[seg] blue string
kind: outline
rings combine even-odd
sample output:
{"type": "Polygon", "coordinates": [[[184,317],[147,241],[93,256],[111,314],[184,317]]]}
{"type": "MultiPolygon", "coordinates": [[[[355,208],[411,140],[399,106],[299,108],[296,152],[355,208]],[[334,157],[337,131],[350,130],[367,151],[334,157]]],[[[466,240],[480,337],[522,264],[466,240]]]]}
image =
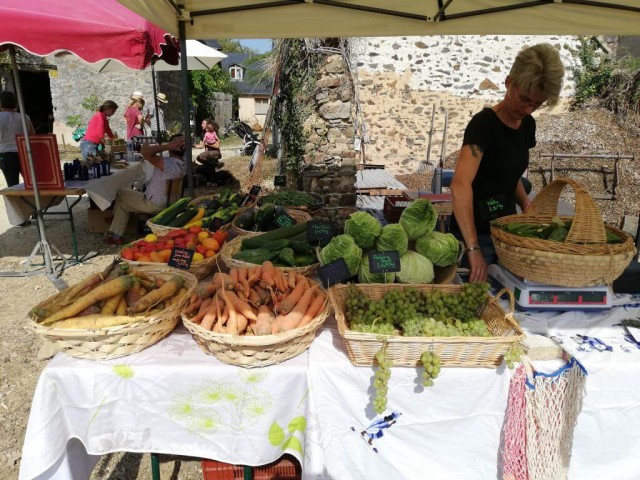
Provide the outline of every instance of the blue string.
{"type": "MultiPolygon", "coordinates": [[[[575,357],[572,357],[567,363],[560,368],[554,372],[550,373],[539,372],[535,371],[533,375],[534,379],[539,376],[550,378],[562,376],[564,372],[573,367],[577,365],[581,370],[585,376],[589,374],[586,369],[575,357]]],[[[530,390],[535,390],[535,385],[531,383],[527,376],[525,383],[530,390]]]]}

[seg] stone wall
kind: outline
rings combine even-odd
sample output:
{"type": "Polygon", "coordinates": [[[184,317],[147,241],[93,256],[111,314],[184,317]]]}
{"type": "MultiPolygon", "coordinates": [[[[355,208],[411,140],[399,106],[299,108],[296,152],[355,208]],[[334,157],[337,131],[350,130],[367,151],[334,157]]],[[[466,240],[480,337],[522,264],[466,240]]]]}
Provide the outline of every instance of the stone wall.
{"type": "Polygon", "coordinates": [[[315,102],[313,113],[305,122],[304,126],[307,137],[302,175],[303,187],[305,191],[323,195],[327,207],[332,207],[339,216],[341,211],[340,207],[353,207],[356,202],[355,188],[356,158],[359,154],[354,149],[354,117],[355,107],[353,101],[354,95],[353,82],[341,55],[330,55],[325,58],[316,82],[313,101],[315,102]]]}
{"type": "Polygon", "coordinates": [[[68,116],[80,114],[87,123],[92,113],[82,107],[82,100],[94,94],[100,99],[100,103],[105,100],[113,100],[119,105],[119,109],[110,120],[111,127],[120,137],[124,139],[126,123],[123,116],[132,92],[137,90],[143,93],[145,100],[152,98],[152,80],[150,72],[129,70],[122,73],[99,73],[88,64],[73,55],[47,57],[48,62],[57,66],[57,74],[50,78],[52,101],[54,109],[54,134],[64,134],[66,144],[74,144],[70,134],[73,129],[66,125],[66,120],[68,116]]]}
{"type": "Polygon", "coordinates": [[[505,94],[504,80],[518,51],[524,47],[543,42],[549,43],[558,48],[567,72],[560,105],[554,109],[540,109],[535,115],[564,111],[574,88],[570,71],[573,59],[567,47],[577,46],[577,37],[557,36],[433,36],[429,37],[388,37],[357,39],[353,40],[353,49],[357,54],[358,76],[358,96],[367,133],[365,140],[365,159],[367,163],[383,164],[395,174],[416,173],[420,163],[427,158],[432,110],[435,105],[434,129],[429,157],[432,164],[444,153],[445,157],[452,155],[460,148],[464,129],[472,116],[484,107],[497,103],[505,94]],[[444,133],[445,109],[448,113],[446,140],[444,133]]]}

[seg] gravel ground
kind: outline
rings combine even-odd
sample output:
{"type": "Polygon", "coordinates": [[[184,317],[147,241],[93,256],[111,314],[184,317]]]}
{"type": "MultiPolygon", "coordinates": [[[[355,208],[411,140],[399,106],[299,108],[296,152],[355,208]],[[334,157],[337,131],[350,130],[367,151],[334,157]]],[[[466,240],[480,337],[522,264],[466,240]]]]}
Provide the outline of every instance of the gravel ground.
{"type": "MultiPolygon", "coordinates": [[[[43,347],[43,340],[27,330],[27,313],[32,306],[58,292],[52,283],[44,274],[27,277],[0,277],[0,366],[2,373],[0,377],[0,423],[3,427],[0,437],[0,480],[17,479],[25,432],[32,398],[39,375],[48,361],[47,348],[43,347]]],[[[71,286],[94,272],[103,270],[117,252],[117,247],[104,244],[102,234],[92,234],[87,231],[86,211],[89,201],[85,198],[74,208],[80,255],[91,251],[98,252],[98,256],[84,263],[67,268],[61,278],[71,286]]],[[[35,224],[23,228],[11,227],[8,222],[3,197],[0,197],[0,272],[21,270],[22,262],[30,253],[38,238],[35,224]]],[[[130,480],[151,478],[149,454],[115,453],[103,456],[91,476],[91,480],[130,480]]],[[[251,179],[248,174],[248,157],[236,156],[239,138],[223,141],[222,153],[225,166],[243,185],[261,184],[265,190],[273,188],[272,180],[276,166],[275,161],[267,159],[263,162],[258,174],[251,179]]],[[[202,478],[199,459],[188,458],[160,455],[162,479],[189,480],[202,478]]],[[[66,255],[72,252],[68,222],[47,219],[46,230],[49,242],[66,255]]],[[[70,148],[61,154],[63,162],[76,156],[78,152],[70,148]]],[[[205,195],[214,192],[216,188],[198,188],[195,195],[205,195]]],[[[0,174],[0,188],[5,188],[4,177],[0,174]]],[[[194,150],[194,158],[200,151],[194,150]]]]}

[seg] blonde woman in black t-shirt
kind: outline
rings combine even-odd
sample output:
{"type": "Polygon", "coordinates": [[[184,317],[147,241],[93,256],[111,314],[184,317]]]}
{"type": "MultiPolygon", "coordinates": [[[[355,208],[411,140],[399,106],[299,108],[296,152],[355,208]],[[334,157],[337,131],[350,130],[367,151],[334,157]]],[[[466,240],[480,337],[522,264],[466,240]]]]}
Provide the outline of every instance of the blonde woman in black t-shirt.
{"type": "Polygon", "coordinates": [[[529,164],[529,150],[535,146],[535,121],[531,114],[543,105],[553,106],[557,104],[563,81],[564,69],[557,49],[548,44],[539,44],[523,50],[519,53],[505,81],[506,94],[499,103],[476,114],[469,123],[465,131],[462,147],[451,184],[453,203],[453,214],[450,225],[450,231],[463,240],[466,246],[466,261],[470,270],[470,281],[485,281],[487,276],[487,264],[495,261],[495,254],[490,237],[490,220],[516,212],[516,203],[526,212],[530,204],[521,179],[529,164]]]}

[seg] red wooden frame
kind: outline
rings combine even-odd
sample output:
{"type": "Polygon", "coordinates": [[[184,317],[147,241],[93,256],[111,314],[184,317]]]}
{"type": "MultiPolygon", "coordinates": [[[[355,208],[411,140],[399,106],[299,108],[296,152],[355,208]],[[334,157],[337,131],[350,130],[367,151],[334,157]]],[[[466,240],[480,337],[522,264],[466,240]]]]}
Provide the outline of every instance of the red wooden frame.
{"type": "MultiPolygon", "coordinates": [[[[31,135],[30,140],[37,184],[39,189],[48,190],[65,189],[56,135],[52,134],[41,134],[39,135],[31,135]]],[[[30,166],[28,161],[25,138],[23,134],[16,134],[16,140],[22,174],[24,181],[25,189],[33,189],[30,166]]]]}

